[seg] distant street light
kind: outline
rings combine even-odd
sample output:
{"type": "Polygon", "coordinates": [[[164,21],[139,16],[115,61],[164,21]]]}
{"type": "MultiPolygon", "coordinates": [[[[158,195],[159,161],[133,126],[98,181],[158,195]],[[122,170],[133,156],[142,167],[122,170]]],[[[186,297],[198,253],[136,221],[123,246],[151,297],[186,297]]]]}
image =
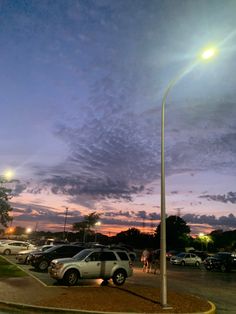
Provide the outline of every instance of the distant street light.
{"type": "Polygon", "coordinates": [[[203,233],[199,233],[198,237],[199,237],[201,245],[201,249],[203,252],[203,245],[205,234],[203,233]]]}
{"type": "Polygon", "coordinates": [[[97,233],[98,229],[97,231],[96,227],[101,225],[101,221],[97,221],[95,224],[95,242],[97,242],[97,233]]]}
{"type": "Polygon", "coordinates": [[[165,160],[164,156],[165,152],[164,150],[165,144],[164,146],[165,116],[165,109],[166,101],[167,97],[171,90],[176,84],[179,80],[192,70],[194,66],[198,64],[201,59],[206,61],[210,59],[216,55],[217,50],[211,47],[205,50],[200,54],[200,58],[198,58],[185,68],[175,77],[171,80],[166,89],[162,101],[161,126],[161,224],[160,247],[161,251],[160,256],[160,266],[161,288],[161,303],[162,307],[166,309],[171,308],[167,303],[167,283],[166,262],[166,219],[165,196],[165,160]]]}
{"type": "Polygon", "coordinates": [[[3,174],[3,178],[8,181],[10,181],[14,176],[14,171],[10,169],[6,169],[3,174]]]}
{"type": "Polygon", "coordinates": [[[199,233],[198,237],[199,237],[201,244],[201,250],[203,250],[203,242],[205,245],[205,249],[208,250],[208,243],[211,242],[212,242],[212,240],[210,236],[206,235],[203,233],[199,233]]]}

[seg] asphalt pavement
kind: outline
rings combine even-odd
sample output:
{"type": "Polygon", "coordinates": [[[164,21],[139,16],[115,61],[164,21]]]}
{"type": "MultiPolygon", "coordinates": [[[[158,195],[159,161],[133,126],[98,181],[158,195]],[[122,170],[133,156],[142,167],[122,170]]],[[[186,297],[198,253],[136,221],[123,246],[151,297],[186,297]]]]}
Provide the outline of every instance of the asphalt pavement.
{"type": "MultiPolygon", "coordinates": [[[[202,266],[199,268],[188,266],[184,266],[170,265],[168,262],[167,267],[167,275],[168,289],[175,291],[189,293],[203,297],[213,302],[217,308],[217,314],[236,314],[236,272],[224,273],[214,271],[210,272],[205,270],[202,266]]],[[[127,279],[127,283],[149,285],[155,287],[160,287],[160,274],[144,273],[140,267],[135,267],[133,276],[127,279]]],[[[51,278],[47,272],[41,272],[37,271],[30,265],[26,265],[16,264],[19,266],[25,271],[36,278],[42,285],[50,287],[58,286],[58,284],[55,280],[51,278]]],[[[77,285],[84,286],[95,286],[101,284],[101,280],[80,280],[77,285]]],[[[15,264],[16,261],[14,256],[9,256],[8,259],[15,264]]]]}

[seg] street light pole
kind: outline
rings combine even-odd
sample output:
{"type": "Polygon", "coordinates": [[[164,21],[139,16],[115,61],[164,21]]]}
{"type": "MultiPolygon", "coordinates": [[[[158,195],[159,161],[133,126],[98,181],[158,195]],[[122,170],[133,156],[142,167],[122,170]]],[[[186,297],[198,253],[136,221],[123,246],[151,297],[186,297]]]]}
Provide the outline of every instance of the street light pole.
{"type": "Polygon", "coordinates": [[[66,207],[65,217],[64,224],[63,237],[64,241],[66,237],[66,229],[67,219],[68,211],[68,207],[66,207]]]}
{"type": "MultiPolygon", "coordinates": [[[[160,250],[161,248],[160,255],[160,270],[161,290],[161,294],[160,296],[161,300],[161,304],[164,309],[170,308],[167,302],[167,283],[166,260],[166,222],[165,187],[165,110],[166,100],[169,93],[176,83],[193,69],[199,62],[199,60],[195,60],[185,68],[175,77],[171,80],[166,89],[162,101],[161,124],[161,219],[160,250]]],[[[204,51],[201,55],[201,59],[206,60],[210,59],[215,55],[216,51],[213,47],[204,51]]]]}
{"type": "Polygon", "coordinates": [[[171,89],[175,84],[178,80],[179,76],[171,81],[166,90],[162,102],[161,125],[161,219],[160,250],[161,248],[160,255],[160,269],[161,291],[161,304],[163,308],[169,308],[167,301],[167,283],[166,260],[166,218],[165,195],[165,140],[164,142],[165,136],[165,106],[167,97],[171,89]]]}

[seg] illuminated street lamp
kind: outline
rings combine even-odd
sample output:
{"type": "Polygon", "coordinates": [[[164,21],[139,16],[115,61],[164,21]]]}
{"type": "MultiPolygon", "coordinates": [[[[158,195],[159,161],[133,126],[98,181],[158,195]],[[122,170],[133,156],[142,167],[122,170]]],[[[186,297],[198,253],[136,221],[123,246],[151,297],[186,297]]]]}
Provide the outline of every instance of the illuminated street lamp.
{"type": "Polygon", "coordinates": [[[208,250],[208,243],[211,242],[212,242],[212,240],[210,236],[206,235],[203,233],[199,233],[198,237],[199,237],[201,244],[201,248],[203,251],[203,242],[205,245],[205,249],[208,250]]]}
{"type": "Polygon", "coordinates": [[[171,80],[166,89],[162,101],[161,124],[161,224],[160,247],[161,251],[160,256],[160,266],[161,288],[161,303],[162,307],[166,309],[170,308],[167,302],[167,284],[166,261],[166,219],[165,196],[165,159],[164,142],[165,120],[165,106],[167,97],[169,93],[179,80],[192,70],[194,66],[198,64],[200,60],[205,61],[209,60],[216,55],[217,50],[211,47],[205,50],[200,54],[200,58],[198,58],[192,63],[187,67],[182,70],[178,75],[171,80]]]}
{"type": "Polygon", "coordinates": [[[32,232],[32,227],[31,229],[30,227],[26,229],[26,233],[29,234],[32,232]]]}
{"type": "Polygon", "coordinates": [[[97,233],[98,229],[97,231],[96,229],[97,226],[101,226],[101,221],[97,221],[95,224],[95,243],[97,240],[97,233]]]}
{"type": "Polygon", "coordinates": [[[10,169],[6,169],[3,174],[3,178],[8,181],[10,181],[14,176],[14,171],[10,169]]]}

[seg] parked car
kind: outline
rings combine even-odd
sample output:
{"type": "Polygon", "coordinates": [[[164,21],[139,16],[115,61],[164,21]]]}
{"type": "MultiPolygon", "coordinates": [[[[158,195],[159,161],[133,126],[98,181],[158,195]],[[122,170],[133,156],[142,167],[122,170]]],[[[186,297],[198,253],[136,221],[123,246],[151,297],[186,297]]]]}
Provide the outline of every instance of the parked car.
{"type": "Polygon", "coordinates": [[[170,250],[166,252],[166,256],[167,260],[171,260],[169,259],[173,256],[175,256],[180,252],[176,250],[170,250]]]}
{"type": "Polygon", "coordinates": [[[30,243],[25,241],[20,241],[9,240],[0,243],[0,253],[5,255],[16,254],[20,251],[25,250],[29,250],[33,248],[35,248],[35,246],[31,244],[30,243]]]}
{"type": "Polygon", "coordinates": [[[45,251],[50,248],[54,246],[52,245],[42,245],[44,246],[39,246],[28,250],[24,250],[19,252],[18,253],[16,256],[16,261],[19,263],[24,264],[28,263],[28,259],[30,254],[33,253],[37,252],[41,252],[45,251]]]}
{"type": "Polygon", "coordinates": [[[224,252],[220,252],[212,256],[205,259],[204,264],[205,268],[210,271],[211,270],[219,270],[223,272],[234,270],[236,270],[236,253],[224,252]]]}
{"type": "Polygon", "coordinates": [[[129,255],[131,260],[132,261],[134,262],[137,258],[137,254],[135,253],[131,247],[119,245],[112,245],[108,247],[111,249],[115,249],[122,250],[126,251],[129,255]]]}
{"type": "Polygon", "coordinates": [[[79,252],[84,249],[83,247],[75,245],[71,245],[65,244],[67,245],[62,245],[54,246],[51,248],[43,252],[39,252],[31,253],[28,259],[30,264],[38,270],[42,271],[46,271],[52,260],[58,258],[62,258],[71,257],[75,255],[79,252]]]}
{"type": "Polygon", "coordinates": [[[202,262],[201,258],[196,255],[197,254],[191,253],[187,253],[183,252],[176,255],[177,256],[172,256],[170,259],[170,263],[172,264],[185,266],[183,265],[189,265],[200,266],[201,262],[202,262]]]}
{"type": "Polygon", "coordinates": [[[193,253],[200,257],[203,262],[209,255],[207,252],[203,251],[194,251],[193,253]]]}
{"type": "Polygon", "coordinates": [[[49,272],[50,276],[58,281],[62,280],[66,285],[71,286],[75,285],[79,279],[98,279],[98,278],[106,280],[112,279],[115,285],[123,285],[127,277],[132,276],[133,272],[133,267],[132,262],[127,252],[123,250],[113,250],[105,248],[99,248],[97,249],[85,249],[71,258],[60,259],[56,259],[52,261],[49,268],[49,272]]]}

